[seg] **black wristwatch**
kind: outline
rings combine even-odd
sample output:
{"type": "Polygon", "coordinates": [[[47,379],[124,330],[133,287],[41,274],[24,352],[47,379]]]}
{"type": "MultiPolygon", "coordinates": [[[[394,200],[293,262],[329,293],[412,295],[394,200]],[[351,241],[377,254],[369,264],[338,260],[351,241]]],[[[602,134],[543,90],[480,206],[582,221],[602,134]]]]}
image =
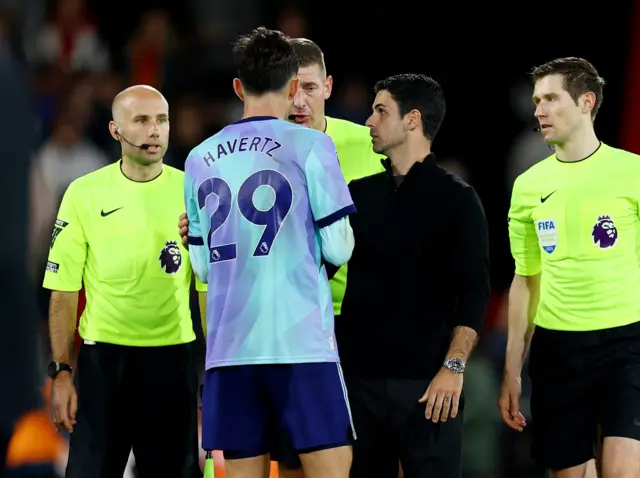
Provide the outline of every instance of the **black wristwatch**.
{"type": "Polygon", "coordinates": [[[48,376],[54,380],[58,374],[63,371],[68,371],[71,375],[72,371],[72,367],[68,364],[62,362],[52,361],[48,367],[48,376]]]}

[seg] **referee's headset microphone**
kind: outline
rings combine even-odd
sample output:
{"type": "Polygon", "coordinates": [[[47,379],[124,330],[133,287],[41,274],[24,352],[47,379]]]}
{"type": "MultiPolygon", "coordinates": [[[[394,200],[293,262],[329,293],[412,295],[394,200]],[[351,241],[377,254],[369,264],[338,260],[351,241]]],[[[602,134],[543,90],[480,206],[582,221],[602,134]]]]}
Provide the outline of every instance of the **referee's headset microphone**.
{"type": "MultiPolygon", "coordinates": [[[[535,127],[531,129],[533,130],[531,131],[535,132],[539,132],[542,130],[538,127],[535,127]]],[[[554,149],[551,144],[547,144],[548,148],[552,151],[554,151],[554,149]]]]}
{"type": "Polygon", "coordinates": [[[148,150],[151,146],[150,144],[146,144],[146,143],[139,145],[134,144],[127,140],[124,136],[120,134],[118,130],[115,131],[116,135],[130,145],[139,148],[143,150],[148,150]]]}

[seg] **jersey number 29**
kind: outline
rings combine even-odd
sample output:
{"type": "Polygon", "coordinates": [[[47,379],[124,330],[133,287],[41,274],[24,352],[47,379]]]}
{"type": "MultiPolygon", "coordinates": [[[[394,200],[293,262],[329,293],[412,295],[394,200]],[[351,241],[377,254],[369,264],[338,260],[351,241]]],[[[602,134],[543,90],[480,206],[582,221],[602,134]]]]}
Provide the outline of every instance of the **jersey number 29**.
{"type": "MultiPolygon", "coordinates": [[[[241,184],[236,198],[238,209],[245,219],[256,226],[264,226],[264,230],[253,253],[254,258],[268,256],[282,224],[291,209],[293,200],[293,189],[287,178],[279,172],[274,170],[261,170],[251,175],[241,184]],[[270,187],[274,191],[275,199],[271,207],[265,210],[258,209],[254,203],[254,193],[262,186],[270,187]]],[[[229,185],[224,179],[217,177],[212,177],[202,182],[198,190],[198,205],[200,209],[204,208],[207,199],[211,194],[218,197],[218,205],[210,218],[210,229],[208,235],[209,259],[211,263],[221,262],[236,259],[237,255],[236,243],[213,245],[212,239],[216,232],[229,218],[234,202],[234,197],[229,185]]]]}

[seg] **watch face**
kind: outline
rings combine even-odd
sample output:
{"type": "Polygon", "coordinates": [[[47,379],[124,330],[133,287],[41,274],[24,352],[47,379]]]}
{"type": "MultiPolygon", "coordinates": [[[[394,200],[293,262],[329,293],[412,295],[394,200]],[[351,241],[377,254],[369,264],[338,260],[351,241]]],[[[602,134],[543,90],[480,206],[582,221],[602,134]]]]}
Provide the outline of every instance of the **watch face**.
{"type": "Polygon", "coordinates": [[[454,372],[460,373],[464,371],[465,365],[464,361],[458,358],[454,358],[450,359],[445,360],[445,366],[454,372]]]}

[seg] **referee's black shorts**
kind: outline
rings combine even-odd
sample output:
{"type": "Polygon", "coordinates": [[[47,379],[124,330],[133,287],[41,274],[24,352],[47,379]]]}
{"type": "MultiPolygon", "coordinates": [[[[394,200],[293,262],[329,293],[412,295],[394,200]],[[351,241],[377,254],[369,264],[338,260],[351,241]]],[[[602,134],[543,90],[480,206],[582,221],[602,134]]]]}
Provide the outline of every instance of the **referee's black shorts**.
{"type": "Polygon", "coordinates": [[[201,475],[198,460],[197,394],[198,382],[193,343],[158,347],[131,347],[99,343],[83,343],[80,350],[75,377],[78,396],[77,422],[72,432],[66,478],[122,478],[130,452],[133,448],[139,478],[192,478],[201,475]]]}
{"type": "MultiPolygon", "coordinates": [[[[405,478],[460,478],[462,471],[462,450],[464,394],[461,398],[457,418],[435,424],[425,418],[425,404],[417,403],[428,387],[429,380],[395,379],[371,379],[345,374],[345,377],[356,437],[353,444],[353,462],[349,478],[397,478],[400,461],[405,478]]],[[[272,452],[271,458],[288,468],[295,469],[300,467],[300,461],[286,435],[281,434],[278,448],[272,452]]]]}
{"type": "Polygon", "coordinates": [[[555,331],[536,327],[531,347],[529,370],[532,386],[531,406],[533,434],[532,456],[546,467],[557,471],[582,464],[594,458],[598,438],[597,429],[601,427],[603,437],[609,436],[624,437],[640,440],[640,322],[629,325],[610,329],[584,332],[571,332],[555,331]]]}

